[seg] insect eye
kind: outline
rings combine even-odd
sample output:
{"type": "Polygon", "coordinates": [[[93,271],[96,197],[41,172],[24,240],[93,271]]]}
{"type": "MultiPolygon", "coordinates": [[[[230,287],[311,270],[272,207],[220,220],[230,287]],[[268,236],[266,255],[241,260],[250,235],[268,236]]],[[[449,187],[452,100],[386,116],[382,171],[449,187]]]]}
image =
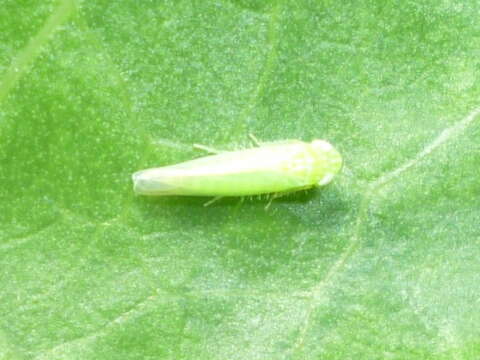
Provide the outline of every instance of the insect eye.
{"type": "Polygon", "coordinates": [[[319,186],[323,186],[331,182],[334,177],[334,174],[332,173],[327,173],[318,183],[319,186]]]}

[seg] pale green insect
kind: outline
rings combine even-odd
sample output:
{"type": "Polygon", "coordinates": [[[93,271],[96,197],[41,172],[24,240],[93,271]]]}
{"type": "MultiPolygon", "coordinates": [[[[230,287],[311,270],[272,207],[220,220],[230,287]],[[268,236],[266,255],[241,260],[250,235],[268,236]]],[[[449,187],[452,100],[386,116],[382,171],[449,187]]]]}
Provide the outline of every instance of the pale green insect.
{"type": "MultiPolygon", "coordinates": [[[[328,184],[340,170],[342,166],[342,158],[339,152],[329,143],[323,140],[315,140],[309,143],[297,140],[287,140],[268,143],[260,143],[258,147],[235,151],[216,152],[216,154],[184,162],[178,164],[139,171],[133,174],[134,191],[138,194],[163,196],[170,195],[199,196],[214,196],[215,200],[221,197],[273,194],[272,198],[285,193],[328,184]]],[[[205,147],[197,146],[208,150],[213,151],[205,147]]]]}

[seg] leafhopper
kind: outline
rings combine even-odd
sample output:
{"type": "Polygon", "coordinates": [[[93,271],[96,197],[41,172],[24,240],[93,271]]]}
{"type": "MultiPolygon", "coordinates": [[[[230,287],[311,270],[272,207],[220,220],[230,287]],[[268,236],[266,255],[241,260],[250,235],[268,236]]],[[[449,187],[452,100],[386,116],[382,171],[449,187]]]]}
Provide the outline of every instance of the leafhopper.
{"type": "Polygon", "coordinates": [[[309,143],[298,140],[286,140],[268,143],[258,143],[257,147],[234,151],[217,151],[205,147],[197,146],[215,153],[211,155],[172,165],[138,171],[132,175],[135,193],[142,195],[159,196],[175,195],[186,196],[212,196],[216,199],[228,196],[240,196],[272,194],[272,198],[286,193],[328,184],[340,170],[342,166],[342,158],[340,154],[331,144],[324,140],[315,140],[309,143]]]}

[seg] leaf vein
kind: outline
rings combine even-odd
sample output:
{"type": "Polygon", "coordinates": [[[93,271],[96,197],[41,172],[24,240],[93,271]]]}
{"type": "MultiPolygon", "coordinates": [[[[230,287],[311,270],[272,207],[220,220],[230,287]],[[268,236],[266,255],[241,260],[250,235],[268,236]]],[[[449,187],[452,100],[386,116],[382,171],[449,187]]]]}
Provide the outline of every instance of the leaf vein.
{"type": "Polygon", "coordinates": [[[257,104],[258,99],[261,95],[270,74],[272,72],[277,55],[278,39],[278,29],[280,8],[278,1],[274,6],[270,16],[270,20],[268,24],[267,39],[267,45],[269,49],[266,55],[264,65],[255,89],[242,117],[244,120],[244,124],[247,125],[250,117],[257,104]]]}
{"type": "Polygon", "coordinates": [[[451,126],[443,130],[439,135],[414,157],[395,169],[381,176],[372,183],[373,188],[378,189],[382,187],[391,181],[418,164],[425,158],[431,154],[442,145],[464,133],[469,125],[480,115],[480,108],[476,108],[465,117],[451,126]]]}
{"type": "Polygon", "coordinates": [[[348,245],[339,258],[331,267],[324,278],[313,287],[310,291],[310,306],[309,306],[302,326],[301,326],[299,335],[293,349],[294,352],[302,349],[306,336],[311,325],[311,321],[314,310],[316,309],[322,300],[322,296],[325,290],[331,282],[332,279],[345,267],[349,260],[357,250],[359,246],[361,238],[360,234],[363,223],[366,217],[368,206],[372,193],[369,187],[362,198],[359,210],[356,219],[352,237],[348,245]]]}
{"type": "Polygon", "coordinates": [[[46,21],[38,33],[30,39],[26,47],[17,54],[12,61],[3,78],[3,80],[0,84],[0,103],[4,100],[9,93],[15,86],[20,79],[28,70],[30,65],[39,55],[42,49],[51,37],[70,16],[76,8],[73,0],[62,0],[54,11],[46,21]]]}

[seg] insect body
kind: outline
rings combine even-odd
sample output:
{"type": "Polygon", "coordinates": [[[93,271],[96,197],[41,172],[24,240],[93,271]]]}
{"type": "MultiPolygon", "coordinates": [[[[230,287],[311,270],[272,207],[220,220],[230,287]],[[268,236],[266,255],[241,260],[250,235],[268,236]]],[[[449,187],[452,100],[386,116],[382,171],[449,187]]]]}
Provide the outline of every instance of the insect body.
{"type": "Polygon", "coordinates": [[[324,140],[315,140],[310,143],[296,140],[288,140],[270,143],[263,143],[258,147],[236,151],[228,151],[168,166],[143,170],[133,174],[134,191],[138,194],[145,195],[158,195],[213,196],[217,197],[255,195],[261,194],[290,192],[313,187],[327,185],[340,170],[342,165],[342,157],[334,147],[324,140]]]}

